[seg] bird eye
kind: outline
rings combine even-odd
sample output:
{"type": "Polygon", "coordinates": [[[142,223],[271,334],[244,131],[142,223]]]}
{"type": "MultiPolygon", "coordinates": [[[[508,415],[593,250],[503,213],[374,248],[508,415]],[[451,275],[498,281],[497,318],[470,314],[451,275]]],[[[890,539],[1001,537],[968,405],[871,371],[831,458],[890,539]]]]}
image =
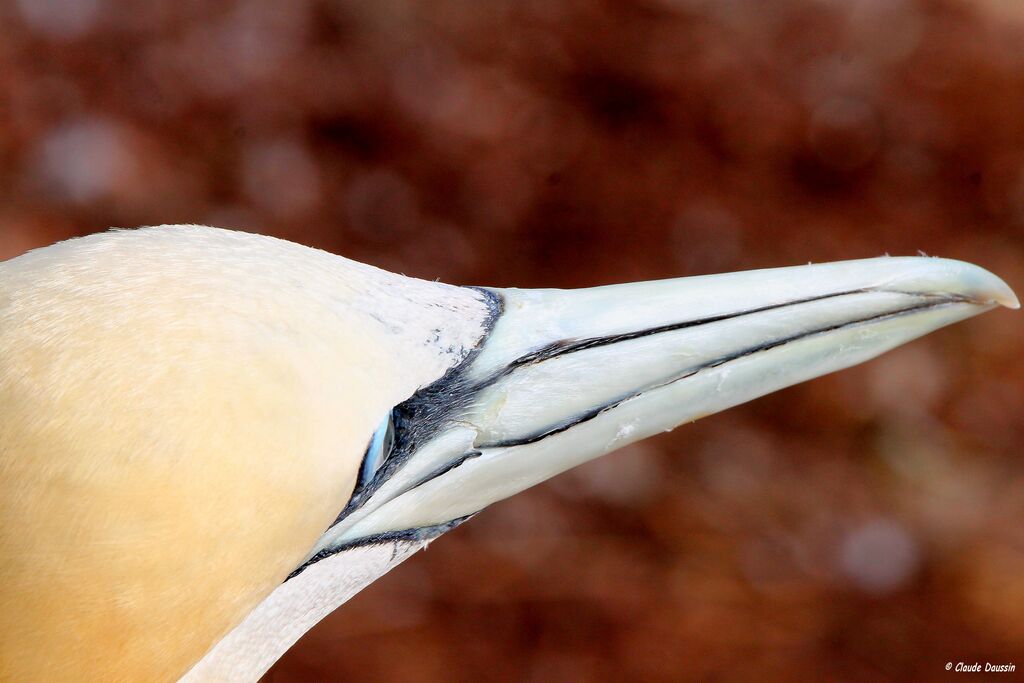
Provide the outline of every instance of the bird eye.
{"type": "Polygon", "coordinates": [[[394,428],[392,411],[389,411],[371,438],[362,462],[357,488],[362,488],[371,481],[381,466],[386,460],[391,451],[394,439],[394,428]]]}

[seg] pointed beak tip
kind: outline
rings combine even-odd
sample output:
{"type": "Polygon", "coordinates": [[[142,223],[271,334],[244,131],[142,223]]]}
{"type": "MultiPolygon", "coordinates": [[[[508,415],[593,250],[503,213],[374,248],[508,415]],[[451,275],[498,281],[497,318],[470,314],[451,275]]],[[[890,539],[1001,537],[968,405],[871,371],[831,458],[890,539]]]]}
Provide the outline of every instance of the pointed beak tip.
{"type": "Polygon", "coordinates": [[[1006,289],[999,298],[994,299],[995,302],[1007,308],[1015,310],[1020,308],[1020,303],[1014,292],[1007,287],[1006,289]]]}
{"type": "Polygon", "coordinates": [[[928,257],[931,263],[938,267],[938,272],[945,271],[941,284],[949,287],[948,291],[955,292],[981,306],[1003,306],[1009,309],[1020,309],[1020,303],[1015,293],[1004,280],[984,268],[967,262],[928,257]]]}
{"type": "Polygon", "coordinates": [[[1005,281],[987,270],[977,267],[980,276],[974,284],[973,298],[986,305],[999,305],[1011,309],[1020,309],[1020,303],[1018,297],[1005,281]]]}

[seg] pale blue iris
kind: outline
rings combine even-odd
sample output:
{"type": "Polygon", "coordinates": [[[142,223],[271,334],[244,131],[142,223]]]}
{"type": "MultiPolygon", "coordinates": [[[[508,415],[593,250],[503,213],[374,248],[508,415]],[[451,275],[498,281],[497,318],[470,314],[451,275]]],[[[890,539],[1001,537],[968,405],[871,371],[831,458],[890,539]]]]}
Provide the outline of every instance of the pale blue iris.
{"type": "Polygon", "coordinates": [[[393,439],[393,429],[392,416],[389,412],[374,433],[369,443],[360,471],[359,486],[364,486],[372,480],[377,471],[390,453],[393,439]]]}

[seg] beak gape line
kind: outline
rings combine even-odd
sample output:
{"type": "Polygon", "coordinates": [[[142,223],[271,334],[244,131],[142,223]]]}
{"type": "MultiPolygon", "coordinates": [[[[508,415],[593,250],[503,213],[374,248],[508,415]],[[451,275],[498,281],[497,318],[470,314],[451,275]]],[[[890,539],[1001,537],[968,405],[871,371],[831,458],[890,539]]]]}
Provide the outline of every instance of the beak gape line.
{"type": "MultiPolygon", "coordinates": [[[[595,408],[549,430],[522,438],[483,444],[481,448],[509,447],[533,443],[587,421],[648,390],[657,388],[691,377],[704,370],[721,366],[731,361],[763,351],[769,350],[797,340],[843,328],[907,314],[957,302],[966,302],[965,298],[952,296],[936,296],[933,301],[908,306],[892,312],[865,317],[838,324],[825,326],[762,343],[721,357],[689,369],[656,385],[648,386],[613,402],[595,408]]],[[[810,302],[862,293],[863,289],[830,294],[728,314],[662,326],[630,333],[577,341],[568,341],[557,343],[518,359],[501,375],[506,375],[523,366],[537,364],[556,357],[592,348],[712,323],[810,302]]]]}

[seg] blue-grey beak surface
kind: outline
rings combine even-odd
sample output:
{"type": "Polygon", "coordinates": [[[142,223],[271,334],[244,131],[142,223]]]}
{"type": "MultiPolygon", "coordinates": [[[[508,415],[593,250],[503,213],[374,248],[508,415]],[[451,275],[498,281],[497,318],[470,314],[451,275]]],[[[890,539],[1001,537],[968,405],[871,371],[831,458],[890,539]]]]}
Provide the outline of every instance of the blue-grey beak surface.
{"type": "Polygon", "coordinates": [[[999,306],[1019,307],[1016,297],[1002,280],[981,268],[963,262],[927,257],[883,258],[627,284],[580,290],[490,290],[501,300],[502,312],[479,354],[465,367],[457,390],[469,395],[462,408],[356,509],[331,530],[320,546],[350,543],[384,533],[442,525],[461,518],[579,464],[633,442],[802,381],[860,363],[929,332],[999,306]]]}

